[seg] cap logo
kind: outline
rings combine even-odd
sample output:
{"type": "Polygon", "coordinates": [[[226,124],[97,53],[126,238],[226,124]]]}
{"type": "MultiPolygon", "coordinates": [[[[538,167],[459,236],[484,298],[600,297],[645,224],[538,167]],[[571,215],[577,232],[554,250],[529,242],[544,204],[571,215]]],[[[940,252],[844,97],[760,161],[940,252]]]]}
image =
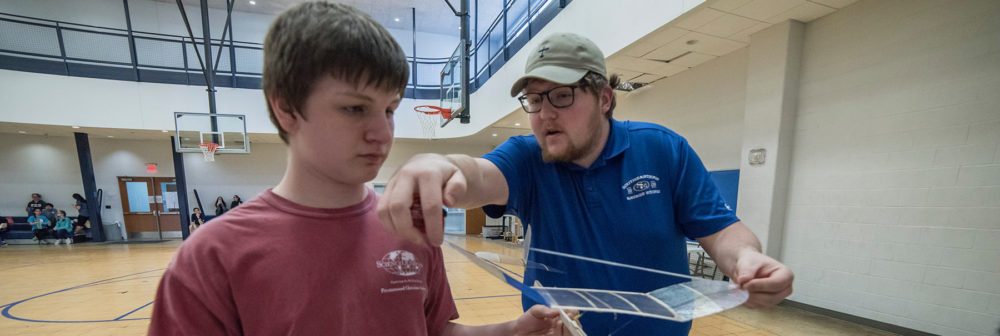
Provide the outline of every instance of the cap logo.
{"type": "Polygon", "coordinates": [[[546,47],[539,50],[538,49],[539,57],[540,58],[544,58],[544,52],[548,51],[551,48],[546,47]]]}

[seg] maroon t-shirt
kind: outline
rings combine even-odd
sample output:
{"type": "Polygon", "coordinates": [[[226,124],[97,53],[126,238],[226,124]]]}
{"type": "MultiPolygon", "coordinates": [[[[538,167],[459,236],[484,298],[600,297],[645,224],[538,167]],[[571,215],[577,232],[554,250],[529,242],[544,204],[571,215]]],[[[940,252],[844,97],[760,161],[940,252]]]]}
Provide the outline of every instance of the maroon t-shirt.
{"type": "Polygon", "coordinates": [[[415,244],[395,237],[380,226],[375,210],[377,198],[372,190],[360,204],[338,209],[311,208],[293,203],[269,191],[205,224],[183,244],[160,281],[148,334],[156,335],[439,335],[449,321],[458,317],[447,280],[440,248],[415,244]]]}

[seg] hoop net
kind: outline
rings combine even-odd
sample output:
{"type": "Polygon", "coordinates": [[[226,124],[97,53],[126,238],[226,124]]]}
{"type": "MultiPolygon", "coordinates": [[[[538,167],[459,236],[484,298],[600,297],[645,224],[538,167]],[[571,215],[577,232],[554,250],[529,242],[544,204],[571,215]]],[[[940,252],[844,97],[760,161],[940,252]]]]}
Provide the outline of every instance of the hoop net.
{"type": "Polygon", "coordinates": [[[199,143],[199,147],[200,147],[206,162],[214,162],[214,158],[216,150],[220,144],[214,143],[199,143]]]}
{"type": "Polygon", "coordinates": [[[440,122],[438,115],[446,119],[450,119],[452,110],[430,105],[420,105],[413,108],[418,114],[417,116],[421,125],[421,131],[424,136],[428,138],[433,138],[440,122]]]}

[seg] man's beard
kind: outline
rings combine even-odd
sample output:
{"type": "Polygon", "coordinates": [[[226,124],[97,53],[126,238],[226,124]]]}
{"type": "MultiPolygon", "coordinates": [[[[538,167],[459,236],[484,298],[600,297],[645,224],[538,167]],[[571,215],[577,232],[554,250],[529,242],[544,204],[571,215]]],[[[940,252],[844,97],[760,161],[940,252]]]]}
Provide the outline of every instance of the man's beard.
{"type": "Polygon", "coordinates": [[[542,150],[542,157],[544,162],[572,162],[582,158],[588,154],[597,145],[600,123],[599,119],[604,116],[599,113],[595,113],[588,123],[587,132],[589,134],[584,143],[579,146],[573,143],[569,135],[565,133],[567,139],[566,149],[563,153],[559,154],[550,153],[547,149],[547,144],[540,146],[542,150]]]}

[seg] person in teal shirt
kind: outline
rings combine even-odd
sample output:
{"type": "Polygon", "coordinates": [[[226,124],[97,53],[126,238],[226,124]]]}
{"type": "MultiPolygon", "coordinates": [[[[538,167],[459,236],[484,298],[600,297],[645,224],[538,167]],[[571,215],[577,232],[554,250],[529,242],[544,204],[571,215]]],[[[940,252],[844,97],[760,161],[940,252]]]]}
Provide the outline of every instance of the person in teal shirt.
{"type": "Polygon", "coordinates": [[[28,221],[33,227],[33,232],[37,241],[41,244],[49,245],[49,243],[45,241],[45,237],[47,234],[47,228],[51,223],[46,217],[42,215],[42,208],[37,208],[33,210],[34,215],[29,217],[28,221]]]}
{"type": "Polygon", "coordinates": [[[68,218],[65,211],[59,209],[57,216],[56,224],[53,230],[56,238],[56,245],[59,245],[61,241],[65,241],[66,245],[72,244],[72,235],[73,225],[72,221],[68,218]]]}

